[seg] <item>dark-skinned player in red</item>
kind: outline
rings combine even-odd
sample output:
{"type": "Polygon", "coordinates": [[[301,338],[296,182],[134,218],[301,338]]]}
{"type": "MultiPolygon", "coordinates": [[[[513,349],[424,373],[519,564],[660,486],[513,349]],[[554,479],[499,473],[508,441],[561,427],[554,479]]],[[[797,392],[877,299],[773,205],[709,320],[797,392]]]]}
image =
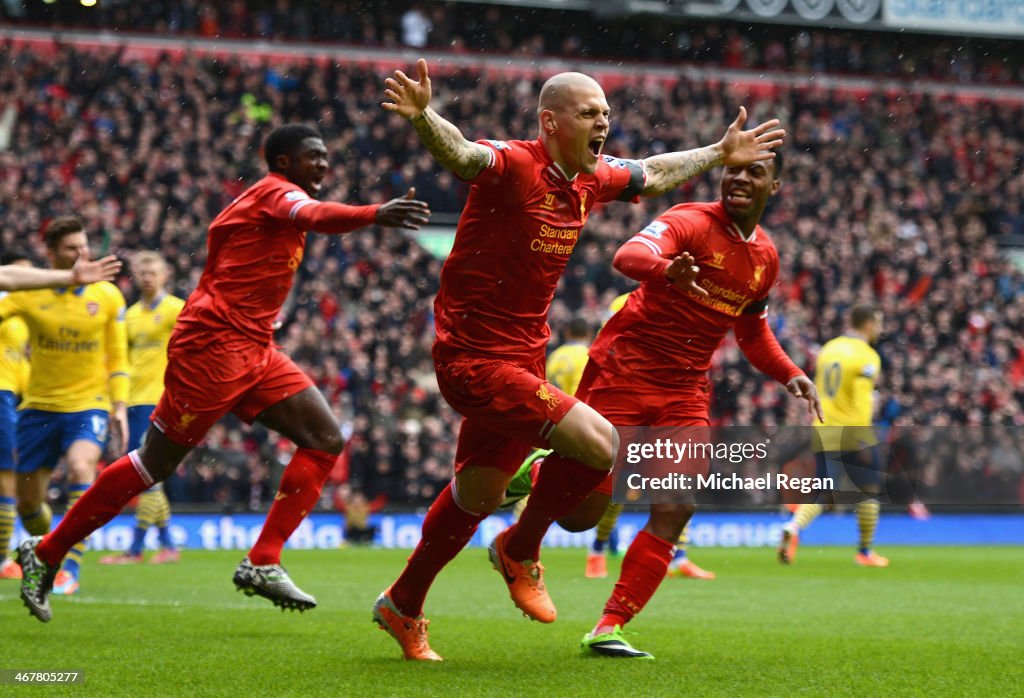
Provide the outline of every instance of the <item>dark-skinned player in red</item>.
{"type": "Polygon", "coordinates": [[[517,524],[499,534],[489,549],[491,563],[500,573],[516,606],[529,618],[548,624],[557,614],[545,586],[539,560],[541,540],[553,521],[573,509],[603,480],[613,464],[617,438],[613,425],[597,411],[545,381],[545,347],[551,334],[546,319],[557,284],[589,214],[598,202],[630,201],[671,191],[689,178],[721,164],[744,164],[771,159],[784,134],[775,119],[743,132],[744,108],[717,144],[684,152],[666,153],[641,160],[625,160],[601,154],[609,129],[609,107],[600,84],[582,73],[561,73],[546,80],[538,99],[538,136],[535,140],[471,141],[430,107],[431,87],[426,61],[420,59],[415,79],[398,70],[386,83],[384,108],[409,120],[420,139],[438,162],[472,185],[451,252],[444,265],[435,305],[437,339],[432,352],[440,390],[448,403],[462,415],[453,481],[435,500],[425,518],[421,540],[398,579],[379,596],[372,613],[376,622],[397,640],[406,659],[436,661],[442,658],[430,648],[422,606],[435,577],[468,542],[480,523],[501,504],[508,483],[532,447],[552,448],[530,499],[517,524]]]}
{"type": "Polygon", "coordinates": [[[329,170],[328,152],[320,133],[311,127],[295,124],[275,128],[263,146],[270,173],[244,192],[215,218],[209,229],[207,264],[197,288],[188,298],[169,343],[165,389],[141,448],[111,463],[51,534],[26,540],[17,551],[23,571],[21,597],[33,616],[46,623],[52,617],[48,597],[59,563],[70,548],[115,516],[133,497],[168,477],[217,420],[230,412],[249,422],[256,421],[295,442],[298,449],[284,472],[278,492],[258,540],[234,573],[234,585],[249,595],[259,594],[281,607],[302,610],[315,607],[315,599],[298,588],[280,564],[282,546],[318,500],[323,482],[343,447],[343,437],[327,402],[308,377],[273,344],[273,324],[291,287],[305,250],[306,230],[338,235],[373,224],[414,229],[428,220],[428,205],[413,199],[414,191],[380,205],[353,206],[315,199],[329,170]]]}
{"type": "MultiPolygon", "coordinates": [[[[610,319],[592,345],[577,396],[618,426],[689,427],[678,439],[707,440],[697,435],[710,426],[711,387],[707,375],[713,355],[731,328],[746,358],[759,370],[783,384],[792,395],[806,400],[810,415],[821,418],[821,405],[813,382],[786,355],[767,322],[768,298],[780,268],[776,248],[759,223],[768,201],[779,189],[782,158],[778,152],[774,160],[724,168],[720,185],[721,199],[711,203],[687,203],[670,208],[619,248],[612,264],[624,275],[641,282],[621,310],[610,319]]],[[[650,659],[651,654],[633,648],[622,636],[621,628],[644,607],[666,575],[678,537],[695,510],[692,499],[678,492],[662,497],[652,491],[649,520],[631,544],[623,560],[620,577],[594,630],[582,639],[585,651],[611,657],[650,659]]],[[[610,476],[574,511],[559,522],[570,530],[586,530],[596,525],[610,502],[614,476],[610,476]]],[[[707,461],[684,464],[679,470],[706,472],[707,461]]]]}

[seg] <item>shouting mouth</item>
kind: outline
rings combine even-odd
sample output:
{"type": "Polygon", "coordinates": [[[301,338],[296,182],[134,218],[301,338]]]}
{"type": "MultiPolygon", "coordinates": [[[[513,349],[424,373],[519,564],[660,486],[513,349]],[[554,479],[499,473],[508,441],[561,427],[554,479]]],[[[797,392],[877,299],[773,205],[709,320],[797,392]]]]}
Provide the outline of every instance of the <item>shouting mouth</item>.
{"type": "Polygon", "coordinates": [[[744,205],[749,204],[752,200],[752,196],[750,191],[743,189],[736,188],[729,191],[727,198],[728,202],[735,205],[744,205]]]}

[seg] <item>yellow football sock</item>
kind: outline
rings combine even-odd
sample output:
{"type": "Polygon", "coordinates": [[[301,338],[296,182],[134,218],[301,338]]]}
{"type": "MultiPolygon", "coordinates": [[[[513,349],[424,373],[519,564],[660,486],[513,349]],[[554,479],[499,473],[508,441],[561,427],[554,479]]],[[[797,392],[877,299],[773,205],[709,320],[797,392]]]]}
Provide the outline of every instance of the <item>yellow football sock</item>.
{"type": "Polygon", "coordinates": [[[48,504],[44,502],[39,509],[31,513],[21,515],[22,524],[27,532],[32,536],[41,536],[47,534],[50,530],[52,518],[52,511],[48,504]]]}
{"type": "Polygon", "coordinates": [[[865,552],[872,547],[880,513],[880,505],[878,501],[873,499],[869,499],[858,503],[856,507],[856,513],[858,522],[859,534],[859,548],[861,552],[865,552]]]}
{"type": "Polygon", "coordinates": [[[798,508],[791,521],[796,525],[798,530],[803,530],[808,526],[823,512],[824,508],[821,504],[801,504],[798,508]]]}
{"type": "Polygon", "coordinates": [[[4,560],[8,553],[11,539],[13,535],[16,513],[15,499],[12,497],[0,497],[0,563],[4,560]]]}

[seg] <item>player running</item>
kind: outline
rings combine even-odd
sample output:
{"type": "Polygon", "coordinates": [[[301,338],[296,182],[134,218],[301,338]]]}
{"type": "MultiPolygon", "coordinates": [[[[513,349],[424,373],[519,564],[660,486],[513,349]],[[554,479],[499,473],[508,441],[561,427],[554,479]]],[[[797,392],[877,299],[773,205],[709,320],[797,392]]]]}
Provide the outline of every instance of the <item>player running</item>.
{"type": "Polygon", "coordinates": [[[443,490],[426,515],[420,542],[397,581],[380,595],[372,612],[377,624],[395,637],[408,659],[440,660],[429,646],[422,605],[434,578],[467,543],[481,522],[501,504],[509,481],[533,446],[552,448],[521,518],[490,545],[490,560],[505,581],[515,604],[529,617],[548,624],[557,613],[546,591],[539,557],[540,541],[552,522],[578,505],[605,477],[612,466],[617,436],[610,422],[593,409],[544,380],[544,351],[550,334],[546,318],[557,283],[590,212],[599,203],[653,196],[672,190],[689,178],[723,163],[737,166],[770,159],[783,134],[774,120],[741,132],[746,116],[744,108],[719,143],[690,151],[662,154],[642,160],[623,160],[601,155],[609,130],[609,108],[602,89],[590,76],[562,72],[544,83],[538,104],[538,139],[471,142],[430,107],[431,87],[425,59],[418,60],[416,80],[399,71],[386,80],[384,108],[409,120],[426,147],[439,163],[472,185],[457,231],[454,247],[443,267],[435,303],[436,333],[433,356],[441,394],[464,417],[457,447],[454,481],[443,490]]]}
{"type": "MultiPolygon", "coordinates": [[[[164,375],[167,365],[167,347],[177,319],[185,303],[182,299],[167,293],[165,287],[170,273],[165,259],[155,252],[144,251],[136,255],[132,264],[133,279],[140,292],[140,299],[125,312],[130,368],[130,386],[127,412],[129,433],[128,450],[133,451],[139,448],[150,423],[150,418],[163,391],[164,375]]],[[[169,534],[170,507],[161,481],[139,495],[136,511],[136,523],[131,544],[126,552],[101,558],[99,564],[134,564],[142,562],[146,531],[152,526],[157,526],[160,549],[150,560],[156,564],[178,562],[180,555],[169,534]]]]}
{"type": "MultiPolygon", "coordinates": [[[[720,183],[721,199],[712,203],[682,204],[669,209],[623,245],[614,258],[615,269],[642,283],[623,307],[605,326],[590,349],[590,360],[577,395],[617,425],[708,428],[711,387],[707,375],[713,354],[731,328],[743,353],[756,368],[785,386],[790,393],[807,401],[810,414],[820,416],[820,403],[813,383],[786,355],[766,322],[768,297],[780,267],[776,248],[759,223],[767,202],[780,188],[781,155],[771,161],[724,168],[720,183]],[[683,272],[700,270],[696,281],[683,272]]],[[[652,655],[635,649],[622,637],[622,628],[643,609],[665,577],[681,532],[695,511],[692,501],[678,501],[652,498],[649,520],[627,549],[617,583],[594,629],[582,639],[583,650],[605,656],[650,659],[652,655]]],[[[613,476],[609,476],[574,515],[591,515],[591,526],[606,508],[613,490],[613,476]]]]}
{"type": "MultiPolygon", "coordinates": [[[[50,512],[48,504],[42,500],[37,507],[23,505],[18,513],[15,471],[16,425],[16,408],[28,385],[30,370],[26,351],[29,343],[29,330],[23,319],[16,315],[0,323],[0,579],[21,579],[21,569],[14,560],[7,557],[17,512],[27,530],[35,536],[47,533],[50,525],[50,512]]],[[[95,262],[81,256],[70,269],[34,269],[28,255],[17,251],[7,250],[0,259],[0,291],[11,291],[86,285],[95,282],[112,280],[121,268],[121,262],[111,255],[95,262]]]]}
{"type": "Polygon", "coordinates": [[[272,341],[272,327],[303,258],[307,230],[339,234],[373,224],[416,229],[430,215],[426,204],[406,196],[379,205],[353,206],[316,200],[328,171],[328,152],[320,133],[308,126],[293,124],[274,129],[263,146],[270,173],[243,193],[216,217],[209,229],[207,264],[199,283],[182,310],[169,345],[165,387],[142,445],[106,468],[90,490],[47,537],[27,539],[18,549],[23,572],[21,596],[31,614],[44,623],[52,618],[48,597],[58,565],[69,549],[112,518],[134,497],[167,478],[218,419],[230,412],[249,422],[257,421],[294,442],[299,447],[286,469],[258,540],[236,569],[233,581],[239,590],[263,596],[280,607],[302,610],[315,607],[316,599],[297,588],[279,562],[284,543],[318,500],[321,487],[344,444],[339,427],[325,399],[308,378],[272,341]]]}
{"type": "MultiPolygon", "coordinates": [[[[825,343],[817,357],[815,382],[821,395],[824,417],[816,432],[817,478],[831,477],[837,484],[846,475],[867,498],[857,503],[855,507],[859,531],[858,551],[854,559],[857,565],[869,567],[887,567],[890,561],[872,550],[881,505],[875,496],[880,492],[884,475],[884,465],[878,451],[878,442],[872,423],[875,385],[881,371],[881,360],[872,345],[877,342],[883,325],[881,313],[872,306],[860,304],[850,310],[850,333],[825,343]]],[[[800,504],[784,528],[777,558],[784,564],[791,564],[795,559],[800,535],[826,507],[820,503],[800,504]]]]}

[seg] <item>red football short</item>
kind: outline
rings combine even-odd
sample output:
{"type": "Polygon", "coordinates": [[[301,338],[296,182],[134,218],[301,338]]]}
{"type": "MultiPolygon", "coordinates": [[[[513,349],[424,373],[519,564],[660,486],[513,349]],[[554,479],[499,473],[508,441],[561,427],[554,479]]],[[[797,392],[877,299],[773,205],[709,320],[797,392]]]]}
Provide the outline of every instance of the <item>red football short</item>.
{"type": "MultiPolygon", "coordinates": [[[[616,426],[678,426],[682,427],[709,426],[710,382],[705,373],[694,373],[671,385],[656,385],[603,370],[590,360],[581,379],[576,395],[616,426]]],[[[616,473],[614,469],[595,491],[608,495],[612,494],[616,473]]]]}
{"type": "Polygon", "coordinates": [[[231,412],[250,424],[267,408],[312,386],[312,381],[293,361],[273,346],[260,346],[211,332],[190,332],[173,335],[168,350],[168,365],[165,375],[165,390],[152,416],[153,423],[171,440],[185,446],[195,446],[221,417],[231,412]]]}
{"type": "Polygon", "coordinates": [[[514,474],[533,447],[547,447],[550,434],[571,408],[579,401],[546,381],[544,360],[527,367],[506,361],[473,357],[449,361],[434,361],[440,392],[449,404],[464,417],[459,434],[455,464],[456,472],[465,467],[476,466],[497,468],[508,474],[514,474]]]}

